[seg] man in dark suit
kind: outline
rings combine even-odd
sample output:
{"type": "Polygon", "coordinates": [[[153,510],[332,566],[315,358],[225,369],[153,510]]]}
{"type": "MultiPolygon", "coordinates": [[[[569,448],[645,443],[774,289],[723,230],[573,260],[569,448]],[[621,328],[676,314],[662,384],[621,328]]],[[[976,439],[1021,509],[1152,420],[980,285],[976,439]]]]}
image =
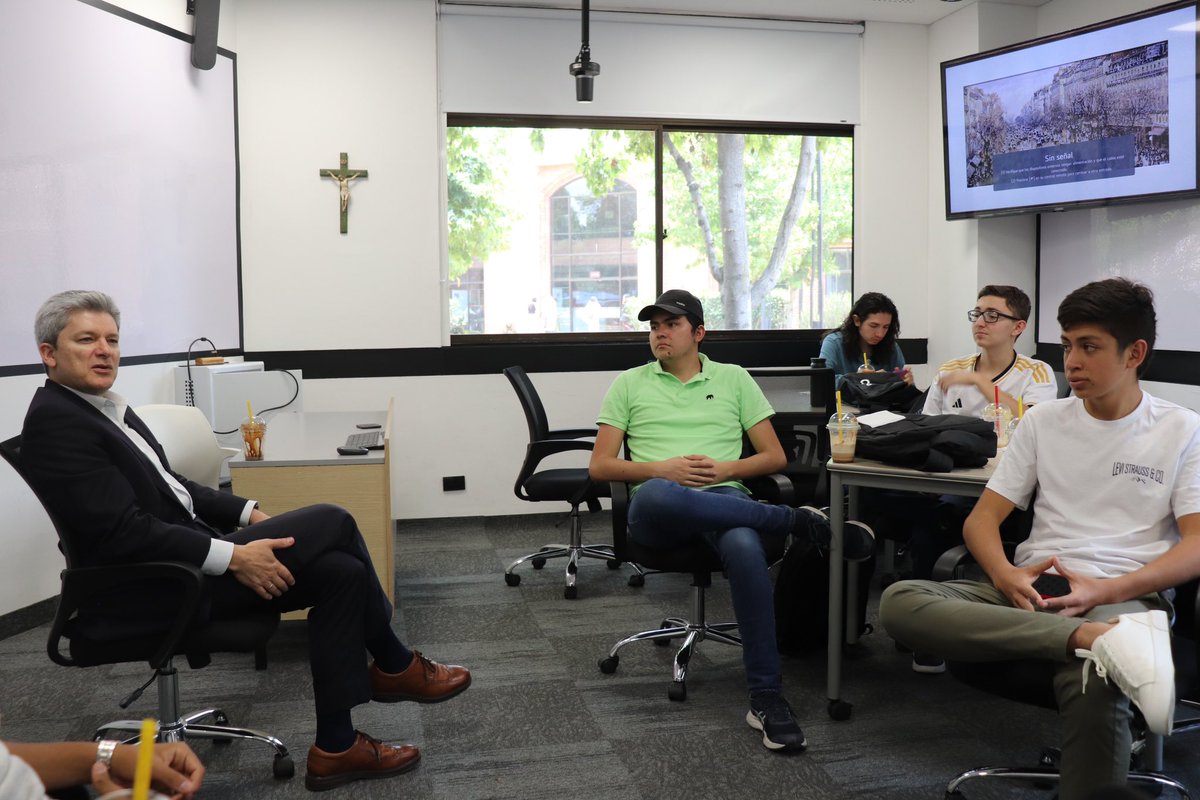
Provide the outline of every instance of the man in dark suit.
{"type": "Polygon", "coordinates": [[[168,560],[192,563],[206,575],[213,619],[235,617],[263,606],[283,612],[309,606],[308,628],[317,724],[315,742],[308,752],[306,786],[314,791],[333,788],[358,779],[384,777],[412,769],[421,757],[414,746],[385,744],[353,729],[350,708],[365,702],[440,702],[468,688],[471,674],[463,667],[435,663],[401,643],[390,627],[392,607],[378,581],[354,518],[338,506],[320,505],[269,517],[252,501],[207,488],[172,472],[160,444],[123,398],[111,390],[118,372],[120,312],[111,298],[100,292],[68,291],[51,297],[38,312],[35,330],[49,379],[35,394],[23,426],[22,462],[38,494],[63,527],[78,566],[168,560]],[[370,652],[374,662],[367,668],[363,651],[370,652]]]}

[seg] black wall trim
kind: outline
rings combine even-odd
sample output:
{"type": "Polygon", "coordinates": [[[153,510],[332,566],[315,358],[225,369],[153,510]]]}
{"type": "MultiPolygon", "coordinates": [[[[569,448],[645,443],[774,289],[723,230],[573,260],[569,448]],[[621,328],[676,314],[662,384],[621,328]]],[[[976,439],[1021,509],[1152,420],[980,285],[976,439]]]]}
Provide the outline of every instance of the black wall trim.
{"type": "MultiPolygon", "coordinates": [[[[157,363],[178,362],[179,367],[185,365],[187,358],[186,352],[122,357],[120,361],[121,366],[132,366],[157,363]]],[[[41,362],[26,365],[0,366],[0,378],[23,375],[44,374],[46,370],[41,362]]],[[[218,350],[218,354],[227,357],[241,355],[241,351],[234,349],[218,350]]],[[[207,351],[192,354],[204,356],[212,354],[207,351]]],[[[246,360],[254,360],[247,357],[246,360]]]]}
{"type": "MultiPolygon", "coordinates": [[[[631,342],[582,342],[537,344],[531,343],[460,345],[448,347],[310,351],[265,351],[245,353],[245,359],[264,361],[266,369],[301,369],[306,379],[489,374],[499,373],[504,367],[519,364],[529,372],[578,372],[623,370],[647,362],[651,356],[646,341],[631,342]]],[[[749,339],[705,341],[701,349],[714,360],[739,364],[746,367],[808,365],[809,359],[818,355],[820,332],[803,332],[786,341],[749,339]]],[[[900,343],[910,364],[926,363],[927,339],[904,339],[900,343]]]]}
{"type": "MultiPolygon", "coordinates": [[[[1147,367],[1145,373],[1141,376],[1143,380],[1185,385],[1200,385],[1200,353],[1168,350],[1155,350],[1147,367]]],[[[1035,357],[1048,363],[1058,373],[1063,370],[1062,346],[1049,344],[1038,343],[1035,357]]]]}
{"type": "Polygon", "coordinates": [[[52,597],[14,611],[0,615],[0,639],[4,639],[50,622],[53,618],[57,606],[58,596],[52,597]]]}

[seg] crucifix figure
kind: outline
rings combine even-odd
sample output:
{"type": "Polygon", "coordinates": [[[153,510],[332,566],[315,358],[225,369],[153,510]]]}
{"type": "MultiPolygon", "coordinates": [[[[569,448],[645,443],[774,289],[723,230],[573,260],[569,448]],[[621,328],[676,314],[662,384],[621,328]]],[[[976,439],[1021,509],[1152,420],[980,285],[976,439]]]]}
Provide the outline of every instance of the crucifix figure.
{"type": "Polygon", "coordinates": [[[340,156],[340,165],[338,169],[321,169],[319,173],[321,177],[330,177],[337,181],[339,186],[340,206],[340,232],[343,234],[347,233],[347,215],[350,198],[350,182],[355,179],[368,177],[368,170],[349,171],[348,166],[348,155],[344,151],[340,156]]]}

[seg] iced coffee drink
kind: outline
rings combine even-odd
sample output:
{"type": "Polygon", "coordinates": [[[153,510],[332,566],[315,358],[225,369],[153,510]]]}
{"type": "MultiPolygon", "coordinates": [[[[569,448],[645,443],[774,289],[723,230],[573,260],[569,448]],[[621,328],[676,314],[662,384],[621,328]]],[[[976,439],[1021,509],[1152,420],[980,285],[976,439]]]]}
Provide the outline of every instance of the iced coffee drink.
{"type": "Polygon", "coordinates": [[[832,460],[837,463],[853,463],[859,424],[856,416],[847,412],[840,415],[835,414],[831,417],[827,427],[830,439],[832,460]]]}
{"type": "Polygon", "coordinates": [[[260,416],[244,420],[240,426],[243,443],[243,452],[245,460],[250,461],[263,460],[263,441],[265,437],[266,425],[264,420],[260,416]]]}

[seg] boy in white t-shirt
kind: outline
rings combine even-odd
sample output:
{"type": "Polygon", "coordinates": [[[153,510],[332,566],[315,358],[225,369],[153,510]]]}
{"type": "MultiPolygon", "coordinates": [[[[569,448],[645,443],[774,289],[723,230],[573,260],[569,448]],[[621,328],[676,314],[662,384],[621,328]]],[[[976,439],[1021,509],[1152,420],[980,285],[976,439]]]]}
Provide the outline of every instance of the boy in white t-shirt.
{"type": "Polygon", "coordinates": [[[1065,371],[1074,397],[1042,403],[1026,414],[964,529],[965,540],[989,581],[903,581],[888,587],[881,601],[880,619],[893,637],[914,648],[964,662],[1036,658],[1057,662],[1054,686],[1064,727],[1060,798],[1075,800],[1102,786],[1125,783],[1130,753],[1129,699],[1139,706],[1152,732],[1169,733],[1174,709],[1174,678],[1164,592],[1200,574],[1200,418],[1193,412],[1142,393],[1137,379],[1154,350],[1155,316],[1151,291],[1123,278],[1090,283],[1066,296],[1059,308],[1065,371]],[[1001,545],[999,525],[1016,508],[1026,508],[1035,490],[1033,529],[1010,564],[1001,545]]]}
{"type": "Polygon", "coordinates": [[[922,411],[926,414],[958,414],[979,416],[985,407],[994,403],[998,386],[1000,402],[1016,417],[1020,400],[1027,407],[1056,398],[1057,390],[1051,367],[1044,362],[1016,353],[1015,343],[1027,326],[1031,305],[1028,295],[1016,286],[988,285],[980,290],[975,308],[966,312],[979,352],[949,361],[940,367],[937,378],[931,385],[922,411]]]}

